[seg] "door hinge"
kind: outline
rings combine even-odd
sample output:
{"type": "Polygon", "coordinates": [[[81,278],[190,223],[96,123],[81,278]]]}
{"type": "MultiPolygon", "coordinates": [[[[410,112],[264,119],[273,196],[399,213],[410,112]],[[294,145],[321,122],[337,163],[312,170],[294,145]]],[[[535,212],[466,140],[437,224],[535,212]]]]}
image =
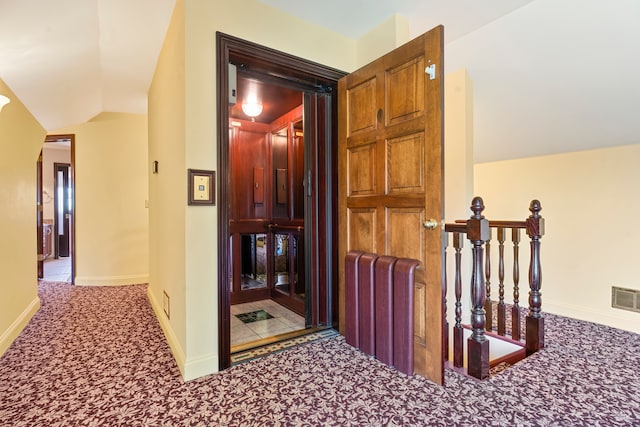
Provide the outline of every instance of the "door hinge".
{"type": "Polygon", "coordinates": [[[436,69],[435,64],[431,64],[425,68],[425,73],[429,75],[430,76],[430,80],[434,80],[436,77],[436,69]]]}

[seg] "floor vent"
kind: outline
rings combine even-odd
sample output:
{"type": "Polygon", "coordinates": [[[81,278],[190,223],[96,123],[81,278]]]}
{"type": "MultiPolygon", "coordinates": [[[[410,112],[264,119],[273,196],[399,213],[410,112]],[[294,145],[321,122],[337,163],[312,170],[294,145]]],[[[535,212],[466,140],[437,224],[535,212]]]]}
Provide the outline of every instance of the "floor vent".
{"type": "Polygon", "coordinates": [[[640,290],[635,290],[616,287],[612,287],[612,307],[631,311],[640,312],[640,290]]]}

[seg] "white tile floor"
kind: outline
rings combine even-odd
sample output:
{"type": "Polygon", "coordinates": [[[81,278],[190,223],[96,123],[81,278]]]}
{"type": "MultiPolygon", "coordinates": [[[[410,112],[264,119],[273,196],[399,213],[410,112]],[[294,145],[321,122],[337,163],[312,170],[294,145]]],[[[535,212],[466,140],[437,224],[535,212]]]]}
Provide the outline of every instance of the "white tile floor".
{"type": "Polygon", "coordinates": [[[305,329],[305,319],[277,303],[270,300],[259,301],[241,304],[231,306],[231,345],[234,346],[288,332],[305,329]],[[255,311],[264,310],[269,314],[273,316],[273,318],[245,324],[234,315],[255,311]]]}
{"type": "Polygon", "coordinates": [[[42,280],[47,281],[71,282],[71,257],[62,257],[57,259],[53,258],[49,258],[44,261],[44,276],[42,280]]]}

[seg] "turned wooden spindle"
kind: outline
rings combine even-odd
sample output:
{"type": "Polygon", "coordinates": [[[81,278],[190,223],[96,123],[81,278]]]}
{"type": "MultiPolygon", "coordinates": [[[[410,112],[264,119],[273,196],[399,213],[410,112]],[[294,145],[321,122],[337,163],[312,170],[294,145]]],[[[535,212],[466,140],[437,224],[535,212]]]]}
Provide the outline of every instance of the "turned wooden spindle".
{"type": "Polygon", "coordinates": [[[449,236],[446,231],[442,233],[443,261],[443,266],[442,299],[443,303],[442,312],[443,323],[442,328],[442,335],[443,347],[442,345],[443,360],[448,361],[449,359],[449,324],[447,318],[447,290],[448,286],[447,261],[447,249],[449,246],[449,236]]]}
{"type": "Polygon", "coordinates": [[[504,336],[506,332],[505,321],[506,323],[506,309],[504,301],[504,253],[505,231],[505,227],[499,227],[497,230],[497,238],[499,246],[498,248],[499,254],[498,272],[499,286],[499,299],[497,307],[497,330],[498,334],[504,336]]]}
{"type": "MultiPolygon", "coordinates": [[[[492,309],[491,296],[491,290],[490,281],[491,273],[490,250],[491,246],[490,241],[491,234],[490,233],[489,238],[485,243],[485,293],[486,291],[484,304],[486,324],[485,325],[485,329],[490,332],[493,328],[493,313],[492,309]]],[[[491,233],[491,229],[489,232],[491,233]]]]}
{"type": "Polygon", "coordinates": [[[461,321],[462,321],[462,306],[461,302],[462,290],[462,284],[461,263],[462,251],[464,239],[461,233],[457,232],[453,234],[453,244],[455,251],[455,277],[454,281],[455,285],[455,323],[453,333],[453,346],[454,348],[453,363],[455,367],[463,367],[463,338],[464,334],[461,321]]]}
{"type": "Polygon", "coordinates": [[[512,334],[512,339],[519,341],[521,337],[520,315],[519,298],[519,282],[520,278],[519,271],[519,253],[520,229],[514,227],[512,230],[513,258],[513,304],[511,312],[512,316],[511,322],[512,334]]]}
{"type": "Polygon", "coordinates": [[[529,270],[529,312],[526,318],[526,351],[528,355],[544,348],[544,319],[541,313],[541,275],[540,252],[540,240],[544,233],[544,219],[540,216],[541,206],[539,200],[532,200],[529,209],[531,214],[526,221],[526,227],[527,233],[531,240],[530,244],[531,250],[531,254],[529,270]]]}
{"type": "Polygon", "coordinates": [[[489,221],[482,215],[484,209],[483,198],[475,197],[472,202],[471,207],[473,214],[467,222],[467,237],[472,245],[473,268],[472,272],[471,293],[472,305],[471,318],[472,334],[468,341],[468,374],[482,380],[489,376],[489,342],[485,335],[485,323],[486,319],[484,305],[486,297],[483,270],[483,245],[490,237],[489,221]]]}

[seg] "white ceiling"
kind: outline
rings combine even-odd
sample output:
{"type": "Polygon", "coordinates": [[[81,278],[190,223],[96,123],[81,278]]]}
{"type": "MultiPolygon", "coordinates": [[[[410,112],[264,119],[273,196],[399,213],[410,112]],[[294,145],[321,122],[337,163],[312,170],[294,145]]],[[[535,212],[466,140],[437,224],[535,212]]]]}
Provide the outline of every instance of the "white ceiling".
{"type": "Polygon", "coordinates": [[[445,26],[445,71],[449,73],[466,67],[473,82],[474,104],[474,153],[476,162],[482,162],[612,146],[640,143],[640,110],[636,105],[640,98],[640,0],[603,1],[599,0],[408,0],[383,1],[357,0],[323,0],[321,8],[310,9],[307,2],[296,0],[260,0],[268,4],[351,37],[359,37],[389,17],[394,11],[408,17],[412,38],[440,24],[445,26]]]}
{"type": "Polygon", "coordinates": [[[438,25],[442,24],[446,26],[446,39],[452,40],[470,32],[532,1],[532,0],[386,0],[379,1],[365,0],[327,0],[313,2],[294,0],[257,0],[303,19],[315,23],[351,38],[358,38],[365,34],[395,13],[408,17],[412,34],[416,36],[438,25]],[[321,7],[309,7],[320,3],[321,7]]]}
{"type": "MultiPolygon", "coordinates": [[[[640,0],[620,0],[605,2],[601,0],[442,0],[325,0],[316,2],[295,0],[261,0],[268,4],[351,37],[359,37],[397,12],[408,17],[413,37],[441,23],[445,26],[445,66],[448,73],[466,67],[474,84],[474,137],[476,161],[480,162],[610,146],[640,143],[640,114],[636,104],[640,94],[640,0]]],[[[146,95],[175,0],[0,0],[0,76],[48,131],[83,122],[104,111],[146,113],[146,95]]]]}
{"type": "Polygon", "coordinates": [[[174,5],[174,0],[0,0],[0,76],[45,128],[50,131],[85,122],[101,112],[121,112],[146,113],[148,90],[174,5]]]}

